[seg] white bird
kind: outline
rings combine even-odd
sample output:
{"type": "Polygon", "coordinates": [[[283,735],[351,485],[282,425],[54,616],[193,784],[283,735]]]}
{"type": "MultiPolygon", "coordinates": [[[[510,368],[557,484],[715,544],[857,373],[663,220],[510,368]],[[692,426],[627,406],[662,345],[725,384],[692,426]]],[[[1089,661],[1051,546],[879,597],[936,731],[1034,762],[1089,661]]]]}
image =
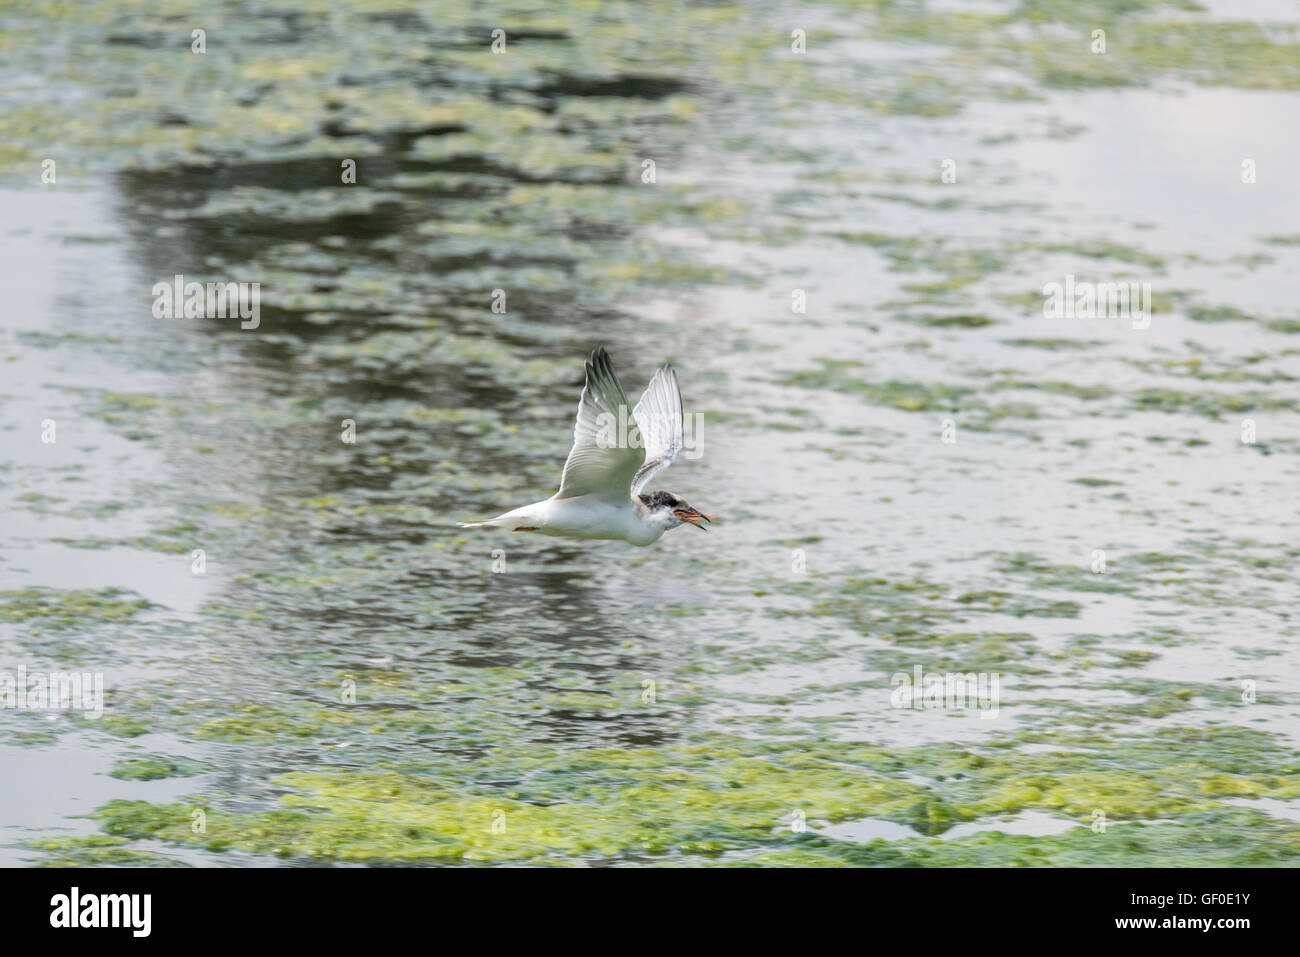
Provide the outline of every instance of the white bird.
{"type": "Polygon", "coordinates": [[[627,428],[628,401],[604,347],[597,349],[585,366],[586,378],[578,409],[573,446],[565,463],[559,491],[549,499],[518,508],[484,522],[458,523],[461,527],[499,527],[569,538],[622,540],[637,546],[647,546],[658,540],[666,530],[686,523],[705,530],[698,520],[712,520],[667,490],[641,494],[652,478],[671,465],[683,446],[682,400],[676,375],[670,365],[657,370],[632,413],[635,429],[627,428]]]}

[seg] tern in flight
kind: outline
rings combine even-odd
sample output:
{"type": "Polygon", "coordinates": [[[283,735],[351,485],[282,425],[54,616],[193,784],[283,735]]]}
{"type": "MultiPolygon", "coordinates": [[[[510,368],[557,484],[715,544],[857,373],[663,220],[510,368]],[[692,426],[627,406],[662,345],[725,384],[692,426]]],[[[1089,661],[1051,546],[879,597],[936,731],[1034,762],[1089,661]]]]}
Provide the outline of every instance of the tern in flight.
{"type": "Polygon", "coordinates": [[[686,523],[705,530],[698,520],[712,521],[675,494],[664,490],[642,493],[651,479],[670,466],[683,446],[683,418],[681,394],[676,375],[670,365],[657,370],[633,412],[636,430],[626,429],[628,400],[614,372],[608,353],[603,347],[596,350],[585,366],[586,376],[574,431],[574,442],[564,466],[559,491],[549,499],[509,511],[485,522],[457,523],[462,527],[490,526],[571,538],[621,540],[637,546],[647,546],[658,540],[665,531],[686,523]]]}

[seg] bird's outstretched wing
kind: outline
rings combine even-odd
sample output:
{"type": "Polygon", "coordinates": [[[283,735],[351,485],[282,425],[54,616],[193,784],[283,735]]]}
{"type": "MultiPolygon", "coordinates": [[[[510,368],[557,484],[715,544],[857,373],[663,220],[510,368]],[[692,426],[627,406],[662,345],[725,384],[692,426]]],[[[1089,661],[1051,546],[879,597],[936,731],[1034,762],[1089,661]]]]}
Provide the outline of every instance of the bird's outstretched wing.
{"type": "Polygon", "coordinates": [[[632,425],[628,420],[629,402],[615,374],[607,352],[603,347],[596,350],[586,365],[586,379],[579,405],[574,432],[574,443],[565,463],[558,498],[570,498],[585,495],[594,495],[618,505],[629,499],[633,479],[645,461],[642,451],[628,434],[632,425]],[[620,435],[620,420],[624,424],[620,435]]]}
{"type": "Polygon", "coordinates": [[[668,365],[656,372],[633,412],[645,446],[645,456],[631,483],[631,494],[639,495],[652,478],[670,466],[683,446],[683,410],[679,384],[674,370],[668,365]]]}

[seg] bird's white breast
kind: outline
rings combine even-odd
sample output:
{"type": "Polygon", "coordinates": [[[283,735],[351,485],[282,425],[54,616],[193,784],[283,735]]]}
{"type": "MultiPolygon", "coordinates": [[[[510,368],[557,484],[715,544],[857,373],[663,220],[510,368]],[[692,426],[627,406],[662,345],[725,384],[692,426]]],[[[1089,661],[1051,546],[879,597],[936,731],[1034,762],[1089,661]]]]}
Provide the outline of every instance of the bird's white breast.
{"type": "Polygon", "coordinates": [[[630,498],[622,506],[591,495],[565,499],[552,499],[540,504],[545,524],[538,527],[538,531],[544,534],[581,538],[622,540],[638,546],[650,545],[663,534],[664,528],[644,521],[641,516],[642,510],[638,510],[630,498]]]}

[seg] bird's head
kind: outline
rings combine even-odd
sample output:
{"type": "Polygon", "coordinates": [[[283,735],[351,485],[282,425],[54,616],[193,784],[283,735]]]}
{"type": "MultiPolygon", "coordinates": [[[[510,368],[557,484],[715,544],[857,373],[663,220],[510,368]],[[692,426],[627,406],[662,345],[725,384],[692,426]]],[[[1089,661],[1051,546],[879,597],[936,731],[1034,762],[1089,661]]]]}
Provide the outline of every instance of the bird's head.
{"type": "Polygon", "coordinates": [[[707,531],[699,520],[711,522],[711,517],[703,514],[688,504],[685,500],[673,493],[661,490],[641,495],[640,498],[647,511],[646,517],[648,521],[660,524],[666,529],[673,528],[685,523],[707,531]]]}

